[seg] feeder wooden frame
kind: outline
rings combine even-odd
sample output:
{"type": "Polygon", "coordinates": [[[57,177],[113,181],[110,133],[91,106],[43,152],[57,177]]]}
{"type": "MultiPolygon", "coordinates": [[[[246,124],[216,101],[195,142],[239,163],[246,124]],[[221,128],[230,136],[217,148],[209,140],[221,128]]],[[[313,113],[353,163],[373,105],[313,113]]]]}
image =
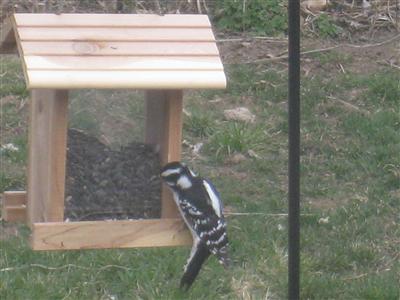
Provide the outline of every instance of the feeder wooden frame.
{"type": "Polygon", "coordinates": [[[169,190],[162,186],[161,199],[161,218],[141,220],[64,222],[64,200],[68,110],[68,90],[80,88],[120,88],[141,89],[145,91],[146,110],[145,143],[159,148],[161,165],[181,158],[183,88],[225,88],[226,81],[215,40],[208,17],[203,15],[154,15],[38,14],[13,14],[4,25],[0,42],[0,53],[11,53],[17,49],[21,58],[27,86],[30,90],[28,152],[27,192],[8,191],[3,194],[3,217],[6,221],[25,222],[31,227],[31,245],[34,250],[56,250],[172,246],[191,244],[191,237],[180,217],[169,190]]]}

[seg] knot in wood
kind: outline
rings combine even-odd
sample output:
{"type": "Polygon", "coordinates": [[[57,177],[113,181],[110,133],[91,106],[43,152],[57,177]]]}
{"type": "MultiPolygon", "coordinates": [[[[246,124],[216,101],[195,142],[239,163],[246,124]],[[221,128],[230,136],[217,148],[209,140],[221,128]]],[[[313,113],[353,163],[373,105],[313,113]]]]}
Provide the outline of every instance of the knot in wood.
{"type": "Polygon", "coordinates": [[[99,46],[95,43],[91,42],[75,42],[73,45],[73,50],[79,54],[84,55],[92,54],[98,51],[99,50],[99,46]]]}

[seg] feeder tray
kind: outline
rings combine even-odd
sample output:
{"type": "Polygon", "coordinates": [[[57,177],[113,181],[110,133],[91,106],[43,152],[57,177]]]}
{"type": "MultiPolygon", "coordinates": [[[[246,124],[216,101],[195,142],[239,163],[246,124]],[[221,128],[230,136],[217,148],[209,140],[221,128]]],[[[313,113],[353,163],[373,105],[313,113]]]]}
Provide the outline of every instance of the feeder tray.
{"type": "Polygon", "coordinates": [[[29,118],[27,192],[8,191],[3,194],[3,220],[25,222],[31,227],[31,245],[34,250],[52,250],[175,246],[191,244],[191,237],[178,213],[170,191],[163,185],[161,192],[161,218],[141,220],[64,222],[64,205],[68,100],[68,89],[144,89],[146,106],[145,143],[159,149],[160,165],[180,159],[181,154],[183,89],[200,88],[214,89],[226,87],[226,79],[209,19],[206,15],[174,15],[74,14],[14,14],[3,23],[0,44],[0,53],[12,53],[18,50],[22,62],[26,85],[30,92],[29,118]]]}

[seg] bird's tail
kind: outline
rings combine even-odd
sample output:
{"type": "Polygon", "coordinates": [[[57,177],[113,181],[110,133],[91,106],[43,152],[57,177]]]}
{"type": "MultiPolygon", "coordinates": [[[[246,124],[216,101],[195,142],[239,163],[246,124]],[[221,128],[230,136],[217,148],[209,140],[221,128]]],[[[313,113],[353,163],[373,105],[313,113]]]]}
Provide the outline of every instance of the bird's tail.
{"type": "Polygon", "coordinates": [[[201,243],[199,243],[195,252],[186,266],[185,271],[181,279],[180,284],[180,288],[187,290],[188,290],[194,281],[198,274],[200,270],[202,265],[207,259],[210,255],[211,254],[209,250],[207,248],[205,244],[201,243]]]}

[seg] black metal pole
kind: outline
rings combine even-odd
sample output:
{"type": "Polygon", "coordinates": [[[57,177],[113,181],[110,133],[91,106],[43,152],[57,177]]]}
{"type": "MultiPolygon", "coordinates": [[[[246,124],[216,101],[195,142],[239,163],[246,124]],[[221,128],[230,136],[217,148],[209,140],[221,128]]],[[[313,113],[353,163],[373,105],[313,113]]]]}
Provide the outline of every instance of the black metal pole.
{"type": "Polygon", "coordinates": [[[288,240],[288,297],[290,300],[299,299],[300,285],[300,225],[299,221],[300,211],[300,0],[289,0],[288,4],[289,64],[288,72],[289,120],[289,160],[288,171],[289,191],[288,198],[289,202],[288,219],[289,223],[288,240]]]}

